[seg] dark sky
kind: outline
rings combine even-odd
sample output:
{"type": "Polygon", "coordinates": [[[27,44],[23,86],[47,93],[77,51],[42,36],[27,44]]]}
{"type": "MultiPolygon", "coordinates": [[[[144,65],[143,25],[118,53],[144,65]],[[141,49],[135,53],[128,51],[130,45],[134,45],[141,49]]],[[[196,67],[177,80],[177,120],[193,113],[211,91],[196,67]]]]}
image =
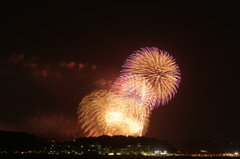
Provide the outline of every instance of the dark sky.
{"type": "Polygon", "coordinates": [[[76,110],[83,97],[96,89],[108,89],[118,76],[125,59],[138,49],[145,47],[157,47],[170,53],[176,60],[181,72],[181,82],[177,94],[168,104],[154,109],[150,118],[150,126],[146,137],[154,137],[165,140],[170,139],[184,139],[188,138],[195,139],[240,140],[239,89],[239,58],[240,48],[239,31],[240,7],[237,1],[194,1],[190,3],[186,1],[135,1],[88,1],[88,3],[72,2],[46,1],[26,3],[21,1],[16,3],[10,2],[1,5],[0,12],[1,19],[0,26],[0,74],[0,97],[1,101],[0,114],[0,130],[31,132],[39,136],[62,139],[84,136],[76,125],[77,119],[76,110]]]}

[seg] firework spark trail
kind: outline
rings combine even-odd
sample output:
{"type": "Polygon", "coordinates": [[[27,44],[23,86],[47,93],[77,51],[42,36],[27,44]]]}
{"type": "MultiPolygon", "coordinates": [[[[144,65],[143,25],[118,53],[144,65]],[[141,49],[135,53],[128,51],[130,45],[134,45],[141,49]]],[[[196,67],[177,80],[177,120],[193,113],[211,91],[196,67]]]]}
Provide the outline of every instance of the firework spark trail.
{"type": "MultiPolygon", "coordinates": [[[[154,47],[152,48],[141,48],[143,49],[137,51],[128,58],[123,66],[122,75],[133,74],[141,75],[141,76],[145,78],[145,80],[151,84],[151,92],[155,92],[156,98],[157,96],[155,107],[166,104],[175,94],[179,85],[180,81],[180,72],[177,64],[176,63],[175,59],[166,52],[161,50],[157,50],[159,49],[154,47]]],[[[150,108],[153,109],[153,107],[150,108]]]]}
{"type": "Polygon", "coordinates": [[[83,125],[80,126],[84,129],[84,133],[88,133],[90,135],[88,136],[92,135],[94,136],[99,134],[96,133],[104,133],[103,127],[104,129],[104,123],[102,120],[101,116],[103,111],[105,111],[105,106],[104,108],[106,98],[108,94],[107,91],[103,90],[101,91],[95,91],[93,92],[89,95],[83,98],[82,102],[79,104],[78,111],[78,118],[79,122],[83,125]]]}

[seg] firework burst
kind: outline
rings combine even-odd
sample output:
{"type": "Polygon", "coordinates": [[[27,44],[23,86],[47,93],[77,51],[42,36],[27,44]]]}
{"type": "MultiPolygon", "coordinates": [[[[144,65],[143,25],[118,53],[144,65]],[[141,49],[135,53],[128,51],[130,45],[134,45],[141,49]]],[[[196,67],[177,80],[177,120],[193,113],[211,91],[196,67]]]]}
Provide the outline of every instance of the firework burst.
{"type": "MultiPolygon", "coordinates": [[[[83,98],[82,102],[79,104],[78,111],[78,120],[81,125],[82,129],[84,129],[84,133],[88,136],[113,135],[138,136],[145,133],[147,128],[148,122],[148,115],[146,112],[143,119],[142,116],[143,111],[140,109],[137,110],[133,108],[136,105],[132,105],[130,101],[126,98],[122,98],[121,96],[118,96],[109,91],[105,90],[98,90],[93,92],[89,95],[83,98]],[[132,110],[136,110],[133,114],[132,110]]],[[[144,108],[143,106],[139,106],[140,108],[144,108]]]]}
{"type": "Polygon", "coordinates": [[[114,135],[137,136],[143,136],[147,131],[149,121],[150,111],[151,110],[160,105],[166,104],[176,93],[180,82],[180,72],[175,60],[175,59],[166,52],[159,50],[156,48],[144,48],[137,51],[128,58],[123,66],[123,68],[121,75],[114,83],[110,90],[111,91],[103,90],[97,90],[92,92],[91,94],[84,97],[78,108],[78,121],[87,136],[114,135]]]}
{"type": "Polygon", "coordinates": [[[175,59],[166,52],[161,50],[157,50],[159,49],[154,47],[152,48],[141,48],[143,49],[137,51],[128,58],[123,66],[122,75],[132,74],[136,74],[141,76],[144,77],[147,82],[150,83],[151,87],[151,92],[154,92],[156,97],[156,102],[155,106],[162,105],[166,104],[175,94],[179,85],[180,81],[180,73],[178,65],[176,63],[175,59]]]}

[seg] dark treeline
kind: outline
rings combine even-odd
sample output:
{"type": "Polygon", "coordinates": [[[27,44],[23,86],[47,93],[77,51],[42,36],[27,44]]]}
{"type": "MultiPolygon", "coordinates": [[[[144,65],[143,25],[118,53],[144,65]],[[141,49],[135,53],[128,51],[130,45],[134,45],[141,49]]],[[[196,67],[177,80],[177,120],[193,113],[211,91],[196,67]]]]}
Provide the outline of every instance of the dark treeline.
{"type": "Polygon", "coordinates": [[[36,150],[40,150],[44,146],[44,142],[36,137],[34,134],[21,132],[14,132],[4,131],[0,131],[0,150],[5,151],[10,151],[8,150],[15,151],[23,151],[36,150]]]}
{"type": "Polygon", "coordinates": [[[211,153],[215,154],[222,153],[233,153],[239,151],[240,145],[238,142],[234,142],[213,140],[176,140],[164,141],[154,138],[140,137],[110,136],[88,137],[78,138],[72,141],[57,141],[46,139],[39,138],[33,134],[29,133],[20,132],[0,131],[0,151],[1,153],[5,152],[12,153],[16,151],[22,152],[30,151],[34,151],[36,152],[40,150],[44,150],[46,152],[50,151],[52,147],[59,150],[59,151],[76,149],[74,150],[79,150],[81,146],[87,147],[90,145],[101,145],[102,150],[107,147],[111,149],[120,149],[124,148],[128,145],[150,145],[150,151],[160,150],[161,151],[175,152],[180,151],[184,153],[201,153],[200,150],[207,150],[207,153],[211,153]]]}
{"type": "MultiPolygon", "coordinates": [[[[151,151],[158,150],[164,151],[165,150],[169,152],[176,152],[176,150],[170,143],[166,141],[162,141],[154,138],[140,137],[136,137],[114,136],[108,136],[102,135],[104,136],[94,137],[87,137],[79,138],[75,140],[71,141],[59,142],[61,141],[54,141],[55,145],[56,143],[60,143],[63,145],[70,145],[74,147],[87,146],[94,144],[101,145],[102,148],[107,147],[111,148],[112,149],[119,149],[124,148],[128,145],[149,145],[151,151]]],[[[22,151],[37,150],[41,150],[45,148],[43,147],[50,147],[47,145],[52,145],[52,140],[42,139],[39,138],[33,134],[29,133],[20,132],[0,131],[0,150],[3,151],[22,151]]]]}

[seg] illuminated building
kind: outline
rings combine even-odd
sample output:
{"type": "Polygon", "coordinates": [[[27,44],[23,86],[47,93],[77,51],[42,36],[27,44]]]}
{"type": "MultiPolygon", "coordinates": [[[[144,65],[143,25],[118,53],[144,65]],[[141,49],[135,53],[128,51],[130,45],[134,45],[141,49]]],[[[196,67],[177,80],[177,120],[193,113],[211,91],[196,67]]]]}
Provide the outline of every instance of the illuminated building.
{"type": "Polygon", "coordinates": [[[84,153],[82,154],[96,155],[101,155],[102,154],[101,149],[101,145],[100,145],[96,143],[92,144],[88,146],[85,146],[84,149],[84,153]]]}
{"type": "Polygon", "coordinates": [[[125,148],[128,155],[139,155],[143,153],[147,153],[150,152],[150,145],[141,145],[140,143],[136,145],[126,145],[126,146],[125,148]]]}

